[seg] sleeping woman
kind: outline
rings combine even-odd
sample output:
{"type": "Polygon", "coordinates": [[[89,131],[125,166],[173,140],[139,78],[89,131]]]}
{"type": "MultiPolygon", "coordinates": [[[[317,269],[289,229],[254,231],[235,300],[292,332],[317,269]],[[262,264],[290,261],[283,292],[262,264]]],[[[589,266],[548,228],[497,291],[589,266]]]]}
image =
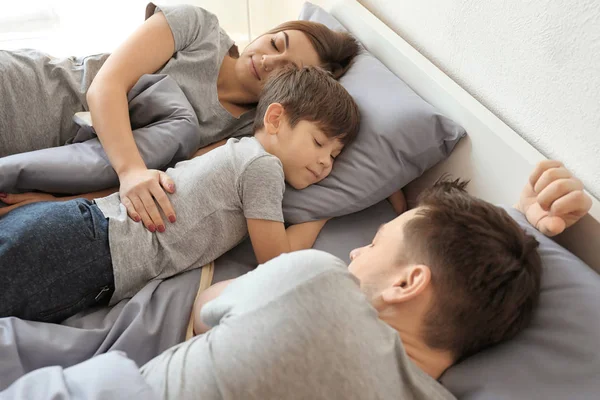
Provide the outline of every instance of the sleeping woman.
{"type": "Polygon", "coordinates": [[[338,78],[345,73],[358,51],[358,43],[348,34],[333,31],[321,24],[303,21],[291,21],[278,26],[253,41],[240,55],[232,40],[220,27],[216,17],[204,9],[187,5],[159,8],[150,2],[146,10],[146,20],[114,53],[78,58],[56,59],[34,50],[0,51],[0,157],[70,143],[78,128],[73,119],[75,113],[89,110],[93,117],[94,129],[119,180],[121,197],[130,217],[143,222],[146,227],[164,225],[160,211],[172,222],[177,218],[164,190],[173,193],[175,188],[161,185],[158,171],[147,168],[134,139],[128,112],[127,94],[143,74],[165,73],[179,85],[193,108],[202,129],[201,147],[234,136],[250,134],[256,104],[264,81],[274,71],[287,64],[321,66],[338,78]]]}

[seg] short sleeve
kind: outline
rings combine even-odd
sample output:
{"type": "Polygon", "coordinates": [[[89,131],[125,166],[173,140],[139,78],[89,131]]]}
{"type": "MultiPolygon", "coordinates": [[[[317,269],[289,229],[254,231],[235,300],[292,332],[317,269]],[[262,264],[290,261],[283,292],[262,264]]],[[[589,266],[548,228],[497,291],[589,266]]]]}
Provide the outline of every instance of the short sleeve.
{"type": "Polygon", "coordinates": [[[146,8],[146,19],[158,12],[163,12],[173,34],[176,52],[183,51],[191,51],[200,49],[205,41],[219,28],[218,18],[215,15],[202,8],[189,5],[163,6],[158,6],[150,2],[146,8]]]}
{"type": "Polygon", "coordinates": [[[280,160],[271,155],[264,155],[250,162],[246,167],[240,177],[239,186],[243,211],[245,218],[250,219],[257,219],[283,222],[282,202],[285,189],[285,180],[282,166],[280,160]]]}
{"type": "Polygon", "coordinates": [[[319,293],[327,293],[328,297],[337,297],[341,299],[346,299],[348,290],[352,291],[358,289],[358,281],[350,275],[344,262],[338,258],[326,252],[311,249],[283,254],[259,266],[254,270],[237,278],[215,299],[206,304],[201,310],[201,320],[206,324],[212,327],[216,326],[225,318],[255,311],[266,307],[274,301],[278,302],[288,294],[292,292],[306,296],[306,299],[298,303],[314,302],[319,303],[319,293]],[[330,282],[335,282],[335,288],[330,287],[330,282]],[[340,291],[339,297],[333,293],[340,291]]]}

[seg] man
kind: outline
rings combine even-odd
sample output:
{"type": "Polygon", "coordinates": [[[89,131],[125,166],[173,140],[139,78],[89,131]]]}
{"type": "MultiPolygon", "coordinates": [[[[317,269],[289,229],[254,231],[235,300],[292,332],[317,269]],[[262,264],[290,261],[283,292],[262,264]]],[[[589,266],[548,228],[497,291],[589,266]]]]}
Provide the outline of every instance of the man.
{"type": "MultiPolygon", "coordinates": [[[[370,245],[352,251],[349,269],[341,260],[325,253],[311,250],[284,255],[263,265],[229,285],[221,295],[202,308],[202,321],[213,328],[209,332],[168,350],[141,368],[141,374],[158,398],[249,399],[331,399],[449,399],[454,398],[437,380],[446,369],[464,357],[512,337],[528,325],[539,295],[541,266],[535,239],[524,233],[505,211],[467,195],[461,182],[444,182],[425,192],[417,207],[381,227],[370,245]]],[[[591,208],[591,199],[583,193],[583,185],[558,162],[546,160],[537,166],[521,196],[517,207],[537,229],[549,235],[558,234],[581,218],[591,208]]]]}

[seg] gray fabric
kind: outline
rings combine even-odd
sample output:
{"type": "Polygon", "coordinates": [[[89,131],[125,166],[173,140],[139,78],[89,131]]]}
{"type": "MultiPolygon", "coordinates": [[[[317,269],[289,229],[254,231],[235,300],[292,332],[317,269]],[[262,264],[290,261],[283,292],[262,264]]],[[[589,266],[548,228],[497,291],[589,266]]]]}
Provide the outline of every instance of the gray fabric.
{"type": "Polygon", "coordinates": [[[57,366],[40,369],[21,378],[4,391],[0,392],[0,400],[124,400],[140,399],[149,400],[157,398],[153,391],[141,376],[137,365],[122,352],[110,352],[110,353],[96,357],[70,368],[64,369],[57,366]]]}
{"type": "MultiPolygon", "coordinates": [[[[301,191],[288,188],[284,197],[284,215],[287,222],[296,223],[327,217],[344,215],[364,209],[384,199],[448,156],[458,141],[465,133],[464,129],[440,113],[416,94],[403,82],[374,57],[365,51],[357,57],[354,64],[340,81],[357,102],[362,117],[361,128],[355,143],[343,151],[336,161],[331,175],[321,182],[301,191]]],[[[320,22],[334,29],[344,29],[333,17],[317,6],[305,3],[299,18],[320,22]]]]}
{"type": "Polygon", "coordinates": [[[166,6],[156,7],[153,3],[149,3],[146,10],[146,19],[156,12],[162,11],[166,18],[174,37],[176,53],[159,72],[171,76],[179,85],[191,103],[198,118],[202,131],[201,147],[232,136],[239,136],[252,134],[252,126],[255,113],[254,109],[245,113],[238,119],[234,117],[224,109],[219,101],[217,91],[217,80],[220,67],[224,58],[234,44],[233,40],[226,34],[220,26],[216,16],[203,8],[187,5],[166,6]]]}
{"type": "Polygon", "coordinates": [[[281,203],[285,188],[283,168],[278,158],[266,152],[260,143],[253,136],[240,139],[230,138],[225,145],[194,159],[180,162],[173,168],[169,168],[166,172],[175,183],[176,192],[168,196],[177,214],[177,222],[169,224],[165,232],[156,234],[147,230],[144,225],[129,218],[126,209],[120,202],[119,193],[95,200],[104,215],[109,218],[109,239],[115,282],[115,292],[110,300],[111,305],[126,297],[130,297],[152,279],[163,279],[187,270],[200,267],[214,260],[241,242],[248,232],[246,219],[250,218],[283,222],[281,203]]]}
{"type": "MultiPolygon", "coordinates": [[[[201,271],[196,269],[162,281],[156,280],[149,283],[131,299],[123,300],[113,307],[90,310],[68,319],[60,325],[26,321],[14,318],[0,318],[0,390],[4,389],[14,381],[28,372],[48,366],[57,365],[65,368],[84,361],[93,356],[113,350],[122,350],[140,366],[167,349],[183,341],[194,298],[198,287],[201,271]]],[[[364,245],[372,239],[379,225],[392,219],[395,213],[386,201],[359,213],[330,221],[326,224],[315,244],[315,248],[329,251],[347,261],[348,253],[352,248],[364,245]]],[[[216,260],[214,282],[237,277],[256,267],[256,263],[249,239],[216,260]]]]}
{"type": "Polygon", "coordinates": [[[18,153],[63,145],[77,133],[78,128],[71,118],[76,112],[89,110],[85,96],[92,80],[108,56],[108,54],[95,55],[83,58],[73,57],[58,59],[36,50],[26,49],[14,51],[0,51],[0,157],[18,153]]]}
{"type": "MultiPolygon", "coordinates": [[[[68,145],[7,156],[0,158],[0,192],[22,192],[36,190],[54,193],[83,193],[118,186],[119,180],[106,155],[92,127],[82,126],[68,145]]],[[[134,138],[141,155],[148,168],[163,169],[179,161],[187,159],[199,148],[201,140],[200,128],[195,114],[186,97],[173,79],[166,75],[143,75],[128,94],[129,112],[134,138]]]]}
{"type": "Polygon", "coordinates": [[[94,356],[113,350],[123,350],[137,365],[142,365],[163,351],[184,340],[188,321],[200,279],[201,270],[193,270],[163,281],[152,281],[131,299],[122,301],[111,309],[107,307],[86,311],[64,321],[61,325],[27,321],[14,318],[0,318],[0,390],[4,389],[17,379],[29,372],[49,366],[59,366],[65,368],[78,364],[94,356]]]}
{"type": "MultiPolygon", "coordinates": [[[[109,55],[103,54],[80,58],[74,57],[59,59],[35,50],[0,51],[0,157],[30,151],[60,146],[73,140],[79,128],[73,121],[73,116],[76,112],[89,111],[86,94],[90,84],[109,55]]],[[[155,73],[168,74],[181,87],[196,113],[201,126],[199,147],[203,147],[227,137],[251,134],[254,111],[248,112],[238,119],[229,114],[218,101],[216,84],[220,65],[233,42],[219,26],[217,18],[212,14],[200,8],[187,5],[162,8],[175,37],[176,52],[163,68],[155,73]]],[[[155,7],[151,2],[146,9],[146,18],[153,14],[155,7]]]]}
{"type": "Polygon", "coordinates": [[[182,400],[203,398],[260,399],[328,399],[332,397],[346,399],[391,398],[454,399],[450,393],[410,361],[397,332],[380,319],[359,288],[358,280],[349,273],[344,262],[327,253],[311,249],[279,256],[235,281],[217,298],[203,307],[202,320],[212,328],[210,333],[197,337],[162,354],[142,367],[143,376],[161,398],[182,400]]]}
{"type": "Polygon", "coordinates": [[[440,380],[460,399],[478,400],[515,399],[543,400],[550,399],[598,399],[600,392],[600,296],[600,276],[575,256],[530,226],[523,215],[511,208],[507,208],[508,212],[522,227],[535,236],[540,243],[539,249],[543,264],[542,289],[539,307],[531,326],[513,340],[478,354],[451,368],[440,380]]]}

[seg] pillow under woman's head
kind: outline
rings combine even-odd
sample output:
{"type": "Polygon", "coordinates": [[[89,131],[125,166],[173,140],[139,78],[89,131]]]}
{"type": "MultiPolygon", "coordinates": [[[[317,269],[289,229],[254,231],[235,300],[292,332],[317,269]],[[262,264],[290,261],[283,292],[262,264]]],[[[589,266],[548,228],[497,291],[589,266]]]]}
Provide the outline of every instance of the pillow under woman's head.
{"type": "MultiPolygon", "coordinates": [[[[384,199],[448,156],[458,141],[465,133],[464,129],[451,120],[445,117],[421,98],[371,54],[363,50],[347,73],[340,79],[341,83],[355,99],[361,114],[361,127],[357,139],[337,158],[331,175],[317,184],[299,191],[288,186],[284,195],[283,208],[285,220],[291,223],[298,223],[328,217],[341,216],[362,210],[384,199]]],[[[338,21],[319,7],[306,2],[299,18],[319,22],[333,29],[344,30],[338,21]]]]}

